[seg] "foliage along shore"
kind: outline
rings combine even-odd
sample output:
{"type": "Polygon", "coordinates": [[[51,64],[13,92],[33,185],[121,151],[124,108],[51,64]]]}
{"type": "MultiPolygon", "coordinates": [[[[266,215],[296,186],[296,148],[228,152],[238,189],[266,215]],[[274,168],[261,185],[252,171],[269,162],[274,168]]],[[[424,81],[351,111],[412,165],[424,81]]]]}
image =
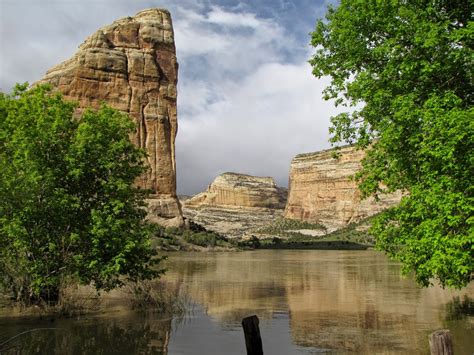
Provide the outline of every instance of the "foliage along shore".
{"type": "Polygon", "coordinates": [[[344,228],[328,233],[325,227],[319,224],[290,219],[279,218],[273,223],[257,230],[248,238],[231,238],[213,231],[209,231],[200,225],[191,221],[188,229],[170,228],[160,228],[152,242],[153,246],[159,250],[166,251],[231,251],[261,249],[301,249],[324,250],[365,250],[374,246],[374,239],[366,232],[372,217],[356,223],[350,224],[344,228]]]}
{"type": "Polygon", "coordinates": [[[0,292],[0,319],[24,317],[28,318],[35,317],[42,318],[46,317],[52,321],[57,318],[64,318],[79,317],[85,315],[95,315],[112,311],[141,312],[151,312],[161,314],[165,317],[180,316],[184,315],[188,308],[189,298],[182,292],[180,283],[173,283],[158,279],[135,282],[127,282],[122,287],[99,293],[91,286],[85,286],[72,282],[61,289],[61,296],[58,302],[52,303],[26,304],[15,300],[9,294],[0,292]]]}

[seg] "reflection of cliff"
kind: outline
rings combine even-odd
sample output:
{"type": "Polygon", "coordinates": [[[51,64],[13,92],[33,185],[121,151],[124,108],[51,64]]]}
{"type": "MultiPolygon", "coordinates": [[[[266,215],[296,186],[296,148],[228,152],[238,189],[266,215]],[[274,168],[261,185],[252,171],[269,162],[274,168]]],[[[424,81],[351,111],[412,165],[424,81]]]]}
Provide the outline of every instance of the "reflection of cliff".
{"type": "Polygon", "coordinates": [[[407,351],[408,343],[414,353],[422,354],[427,348],[425,333],[442,326],[440,318],[441,305],[452,299],[453,293],[438,288],[426,289],[418,289],[411,280],[403,279],[399,276],[399,267],[394,263],[384,262],[384,256],[375,256],[375,263],[369,258],[360,260],[355,259],[369,255],[343,255],[340,262],[328,262],[323,259],[316,263],[305,263],[303,274],[320,273],[327,276],[318,278],[317,281],[300,278],[299,282],[300,290],[287,293],[288,305],[291,312],[290,325],[294,341],[301,345],[310,345],[367,354],[375,352],[407,351]]]}
{"type": "Polygon", "coordinates": [[[227,322],[240,322],[244,316],[248,316],[250,312],[258,312],[260,318],[270,318],[273,311],[279,309],[286,310],[285,295],[286,291],[283,284],[272,274],[269,263],[260,263],[258,259],[250,260],[246,257],[240,258],[241,253],[232,254],[233,257],[227,258],[228,253],[210,253],[195,255],[189,254],[183,254],[183,259],[176,259],[172,254],[167,265],[169,272],[165,275],[166,279],[179,280],[185,291],[193,300],[202,305],[208,314],[220,321],[227,322]],[[188,266],[192,264],[192,269],[188,266]]]}
{"type": "MultiPolygon", "coordinates": [[[[419,289],[411,280],[401,278],[398,264],[387,261],[387,257],[372,251],[351,252],[341,251],[283,251],[279,250],[205,255],[176,257],[172,256],[169,264],[170,278],[181,278],[191,297],[206,308],[209,315],[222,322],[239,323],[244,315],[255,314],[270,320],[272,312],[289,312],[289,328],[294,342],[299,345],[362,353],[389,352],[395,350],[405,353],[422,353],[427,346],[426,333],[443,326],[442,305],[450,301],[456,293],[437,288],[419,289]],[[185,265],[193,260],[210,265],[191,274],[185,265]],[[183,275],[181,268],[189,272],[183,275]]],[[[464,292],[474,292],[474,285],[464,292]]]]}
{"type": "Polygon", "coordinates": [[[443,322],[443,326],[442,328],[450,330],[453,335],[454,354],[474,354],[474,343],[472,334],[474,330],[474,294],[469,295],[471,296],[457,297],[446,304],[446,313],[443,322]]]}
{"type": "Polygon", "coordinates": [[[102,317],[90,317],[83,319],[60,319],[53,323],[36,319],[28,321],[9,322],[8,327],[4,330],[0,324],[0,335],[9,337],[31,329],[39,329],[40,330],[27,333],[10,343],[9,350],[1,354],[144,354],[166,354],[171,330],[171,320],[160,320],[151,316],[132,314],[127,315],[118,314],[116,318],[112,316],[102,317]]]}

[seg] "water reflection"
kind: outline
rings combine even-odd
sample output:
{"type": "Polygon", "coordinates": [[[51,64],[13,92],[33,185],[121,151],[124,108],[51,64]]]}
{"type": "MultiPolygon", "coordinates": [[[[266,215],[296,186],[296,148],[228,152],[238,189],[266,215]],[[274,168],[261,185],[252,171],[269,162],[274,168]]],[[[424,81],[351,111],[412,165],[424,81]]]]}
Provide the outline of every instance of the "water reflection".
{"type": "MultiPolygon", "coordinates": [[[[388,260],[384,255],[371,251],[294,251],[273,250],[236,253],[190,254],[177,254],[170,256],[168,279],[180,279],[192,298],[202,305],[210,316],[222,324],[237,324],[244,316],[255,313],[269,323],[276,312],[288,313],[288,330],[295,345],[315,349],[331,349],[336,352],[377,353],[405,353],[422,354],[428,352],[427,336],[432,331],[446,326],[446,304],[463,294],[474,295],[472,286],[462,292],[453,292],[436,287],[428,289],[419,289],[412,280],[401,278],[399,265],[388,260]],[[197,264],[198,268],[191,270],[188,266],[197,264]]],[[[472,353],[474,346],[473,341],[465,338],[463,334],[472,331],[473,317],[468,315],[466,320],[452,320],[448,327],[453,331],[458,353],[472,353]]]]}
{"type": "Polygon", "coordinates": [[[455,354],[474,354],[473,336],[474,330],[474,299],[465,295],[463,298],[459,297],[455,297],[452,301],[448,302],[445,307],[446,311],[443,322],[443,327],[448,329],[455,334],[454,345],[455,343],[455,354]]]}
{"type": "Polygon", "coordinates": [[[82,319],[61,319],[54,321],[50,320],[38,321],[38,319],[0,319],[0,345],[0,354],[113,354],[166,354],[171,330],[171,319],[165,320],[156,319],[153,315],[128,314],[120,313],[119,314],[97,317],[90,317],[82,319]],[[21,335],[5,343],[9,339],[20,334],[21,335]]]}
{"type": "Polygon", "coordinates": [[[474,316],[473,312],[474,284],[459,293],[438,288],[420,289],[409,279],[401,278],[399,265],[388,260],[384,255],[371,251],[309,251],[261,250],[256,251],[229,253],[174,253],[169,256],[167,279],[180,284],[183,290],[198,304],[195,311],[181,324],[177,320],[163,319],[161,315],[118,311],[75,319],[61,319],[54,321],[0,317],[0,353],[13,354],[167,354],[228,355],[245,353],[244,339],[240,323],[243,317],[254,314],[259,316],[265,354],[277,355],[300,354],[312,354],[320,352],[363,354],[429,354],[427,335],[436,329],[447,328],[453,333],[455,354],[473,354],[474,316]],[[8,339],[14,335],[38,328],[2,345],[8,339]]]}
{"type": "Polygon", "coordinates": [[[453,298],[453,300],[446,304],[446,320],[450,321],[451,320],[456,320],[467,319],[474,316],[474,299],[466,295],[465,294],[464,298],[457,297],[453,298]]]}

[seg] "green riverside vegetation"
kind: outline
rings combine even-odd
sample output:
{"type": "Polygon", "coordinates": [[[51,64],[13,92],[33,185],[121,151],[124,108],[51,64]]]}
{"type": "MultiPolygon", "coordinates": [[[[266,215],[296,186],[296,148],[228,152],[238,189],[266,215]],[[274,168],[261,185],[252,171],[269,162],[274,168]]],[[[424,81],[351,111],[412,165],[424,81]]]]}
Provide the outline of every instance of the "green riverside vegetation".
{"type": "Polygon", "coordinates": [[[161,260],[151,248],[150,239],[155,229],[145,221],[144,198],[146,193],[132,184],[145,170],[144,162],[145,152],[132,145],[129,136],[134,130],[134,125],[127,116],[105,105],[96,111],[86,110],[79,119],[72,117],[76,104],[64,101],[60,93],[53,93],[50,86],[38,86],[27,90],[27,84],[16,87],[11,95],[0,94],[0,288],[23,303],[58,303],[62,286],[72,283],[91,284],[98,290],[110,290],[129,281],[135,282],[155,278],[162,272],[156,264],[161,260]]]}
{"type": "Polygon", "coordinates": [[[165,228],[158,225],[153,239],[152,240],[154,247],[164,250],[186,250],[193,249],[193,246],[208,248],[216,248],[220,247],[225,248],[232,248],[237,246],[236,242],[229,238],[213,231],[209,231],[194,223],[191,223],[190,229],[182,228],[172,228],[174,227],[165,228]]]}
{"type": "Polygon", "coordinates": [[[287,249],[333,249],[337,250],[348,249],[366,249],[374,246],[374,239],[367,231],[367,226],[374,217],[370,217],[357,223],[352,223],[345,227],[333,232],[327,233],[326,227],[318,223],[312,223],[298,220],[282,218],[267,226],[258,229],[255,233],[262,237],[259,241],[258,248],[287,249]],[[307,234],[315,231],[315,235],[307,234]]]}
{"type": "Polygon", "coordinates": [[[306,229],[311,230],[319,230],[325,233],[326,227],[318,223],[310,223],[310,222],[293,219],[283,218],[279,218],[272,223],[257,230],[256,233],[263,234],[276,234],[280,236],[287,234],[291,234],[291,231],[296,230],[306,229]]]}
{"type": "Polygon", "coordinates": [[[311,40],[316,52],[310,61],[315,77],[330,76],[331,82],[324,92],[325,99],[333,99],[338,104],[351,109],[332,118],[332,143],[347,142],[367,151],[362,170],[356,176],[364,196],[399,190],[406,192],[401,203],[383,213],[375,220],[371,231],[376,237],[376,246],[401,262],[405,273],[413,271],[418,284],[429,286],[435,279],[443,286],[459,288],[466,286],[474,276],[474,152],[473,65],[474,27],[472,21],[474,3],[470,0],[372,1],[342,0],[337,7],[330,7],[324,19],[318,21],[311,40]]]}

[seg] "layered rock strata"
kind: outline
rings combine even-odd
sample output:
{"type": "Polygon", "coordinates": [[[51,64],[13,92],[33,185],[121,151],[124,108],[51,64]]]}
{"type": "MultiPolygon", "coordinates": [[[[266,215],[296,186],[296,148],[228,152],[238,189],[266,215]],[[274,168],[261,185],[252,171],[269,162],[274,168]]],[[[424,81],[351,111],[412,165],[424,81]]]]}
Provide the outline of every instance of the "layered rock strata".
{"type": "Polygon", "coordinates": [[[361,167],[361,161],[365,155],[364,151],[358,150],[351,146],[340,147],[338,159],[334,157],[334,150],[327,150],[319,152],[298,155],[292,160],[290,170],[289,194],[284,216],[288,218],[320,223],[324,225],[330,230],[340,229],[350,223],[357,222],[398,203],[401,198],[401,192],[396,192],[391,194],[381,195],[378,202],[372,197],[362,200],[356,183],[352,177],[361,167]]]}
{"type": "Polygon", "coordinates": [[[189,199],[185,203],[187,207],[199,207],[203,206],[216,207],[245,208],[261,208],[284,209],[287,195],[286,189],[278,187],[272,177],[259,177],[228,172],[220,175],[210,184],[205,192],[200,193],[189,199]]]}
{"type": "Polygon", "coordinates": [[[257,177],[248,175],[232,173],[224,173],[216,178],[204,192],[200,193],[189,199],[183,201],[183,212],[186,218],[190,219],[208,229],[233,237],[244,236],[254,230],[271,222],[282,215],[286,202],[287,190],[277,186],[271,177],[257,177]]]}
{"type": "Polygon", "coordinates": [[[176,196],[175,138],[177,131],[177,84],[178,68],[171,17],[169,11],[162,9],[149,9],[140,12],[133,17],[122,18],[100,29],[85,40],[73,57],[49,70],[39,83],[50,83],[62,92],[65,98],[79,102],[78,114],[87,107],[98,108],[103,101],[128,115],[136,123],[137,129],[131,138],[135,144],[147,151],[148,172],[137,181],[138,186],[152,190],[153,194],[150,200],[150,219],[161,224],[180,226],[183,222],[179,202],[176,196]]]}

